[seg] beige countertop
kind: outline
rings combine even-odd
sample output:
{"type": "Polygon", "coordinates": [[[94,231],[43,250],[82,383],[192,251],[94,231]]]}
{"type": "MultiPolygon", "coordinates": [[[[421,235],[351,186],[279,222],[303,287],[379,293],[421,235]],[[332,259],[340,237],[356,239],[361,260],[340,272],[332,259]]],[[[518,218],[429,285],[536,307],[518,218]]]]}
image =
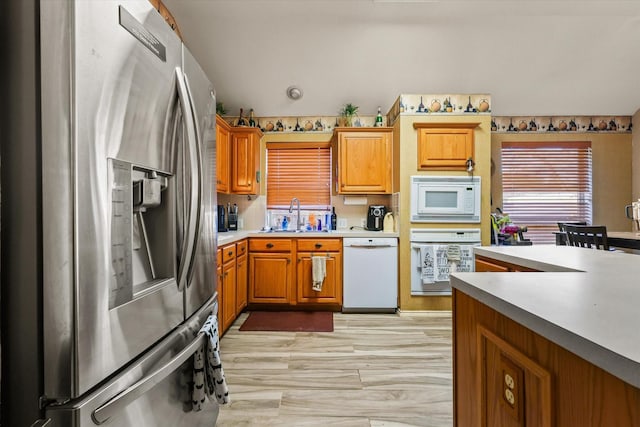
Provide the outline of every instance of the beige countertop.
{"type": "Polygon", "coordinates": [[[350,237],[398,237],[399,233],[395,232],[392,233],[361,230],[357,229],[351,230],[340,230],[325,232],[264,232],[257,230],[244,230],[229,232],[222,232],[217,234],[217,240],[218,246],[222,246],[228,244],[250,237],[292,238],[328,238],[335,237],[339,238],[350,237]]]}
{"type": "Polygon", "coordinates": [[[486,273],[453,273],[451,282],[452,286],[537,333],[634,386],[640,388],[640,256],[617,251],[612,252],[566,246],[534,245],[521,247],[497,246],[475,248],[475,254],[543,271],[542,272],[486,273]]]}

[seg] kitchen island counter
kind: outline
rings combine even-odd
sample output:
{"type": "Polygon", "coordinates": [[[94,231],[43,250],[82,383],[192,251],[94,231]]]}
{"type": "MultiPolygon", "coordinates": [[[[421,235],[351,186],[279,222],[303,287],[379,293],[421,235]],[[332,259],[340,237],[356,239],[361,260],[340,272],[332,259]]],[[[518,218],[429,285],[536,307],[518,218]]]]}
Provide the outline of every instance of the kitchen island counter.
{"type": "Polygon", "coordinates": [[[475,247],[476,261],[496,268],[495,272],[453,273],[450,280],[453,288],[454,418],[456,427],[473,427],[482,425],[592,427],[607,425],[640,427],[640,341],[638,337],[640,325],[640,259],[637,255],[565,246],[475,247]]]}
{"type": "Polygon", "coordinates": [[[523,247],[479,247],[475,249],[475,254],[543,271],[532,273],[455,273],[452,277],[452,286],[531,330],[634,386],[640,389],[640,339],[638,339],[640,326],[640,258],[636,255],[619,252],[610,252],[564,246],[533,246],[523,247]]]}

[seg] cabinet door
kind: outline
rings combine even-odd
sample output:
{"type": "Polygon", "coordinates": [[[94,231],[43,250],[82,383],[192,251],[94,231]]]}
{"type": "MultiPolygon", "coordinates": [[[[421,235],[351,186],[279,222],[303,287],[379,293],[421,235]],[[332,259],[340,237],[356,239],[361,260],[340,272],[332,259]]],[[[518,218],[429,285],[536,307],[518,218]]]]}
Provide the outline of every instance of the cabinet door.
{"type": "Polygon", "coordinates": [[[239,255],[236,261],[236,308],[235,312],[237,317],[247,305],[248,295],[248,271],[247,254],[240,256],[239,255]]]}
{"type": "Polygon", "coordinates": [[[417,170],[424,170],[440,169],[455,170],[465,170],[467,167],[467,160],[474,157],[474,130],[478,123],[456,123],[446,124],[424,123],[417,123],[413,126],[418,129],[418,156],[417,170]]]}
{"type": "Polygon", "coordinates": [[[378,131],[355,130],[351,131],[338,131],[338,193],[371,194],[390,194],[392,190],[392,131],[378,131]]]}
{"type": "Polygon", "coordinates": [[[297,301],[300,303],[313,303],[342,304],[342,259],[340,253],[316,253],[298,253],[297,266],[297,301]],[[321,292],[315,291],[312,287],[312,255],[321,256],[326,256],[326,276],[323,283],[321,292]]]}
{"type": "Polygon", "coordinates": [[[277,303],[288,304],[290,300],[291,285],[293,270],[290,253],[250,253],[249,258],[249,303],[277,303]]]}
{"type": "Polygon", "coordinates": [[[224,331],[232,324],[236,317],[236,260],[234,259],[228,262],[223,265],[222,272],[223,280],[222,278],[223,298],[222,323],[224,331]]]}
{"type": "Polygon", "coordinates": [[[231,193],[238,194],[258,194],[259,186],[257,180],[257,173],[259,169],[260,159],[260,130],[256,128],[249,128],[247,129],[232,129],[231,134],[232,161],[231,176],[231,193]]]}
{"type": "Polygon", "coordinates": [[[230,189],[230,167],[231,163],[230,150],[230,129],[228,124],[220,116],[216,116],[216,166],[217,192],[222,193],[229,193],[230,189]]]}
{"type": "MultiPolygon", "coordinates": [[[[222,262],[218,262],[216,270],[217,282],[217,289],[218,311],[218,316],[220,328],[220,336],[227,330],[223,327],[224,311],[224,301],[223,284],[224,282],[223,277],[223,273],[222,262]]],[[[220,250],[217,251],[220,253],[220,250]]],[[[221,255],[218,256],[221,258],[221,255]]]]}

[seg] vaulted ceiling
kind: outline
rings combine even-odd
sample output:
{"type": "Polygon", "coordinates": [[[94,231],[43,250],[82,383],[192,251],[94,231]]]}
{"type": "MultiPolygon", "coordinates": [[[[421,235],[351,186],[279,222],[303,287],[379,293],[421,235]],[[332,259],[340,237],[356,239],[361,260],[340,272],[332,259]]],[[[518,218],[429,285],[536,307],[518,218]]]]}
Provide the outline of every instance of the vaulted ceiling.
{"type": "Polygon", "coordinates": [[[496,115],[632,115],[640,106],[640,1],[555,0],[163,0],[177,21],[186,44],[198,59],[214,84],[218,98],[232,115],[240,108],[254,108],[258,116],[336,115],[342,104],[349,102],[359,105],[361,114],[374,114],[380,105],[386,111],[400,93],[430,94],[489,93],[492,97],[492,112],[496,115]],[[294,101],[286,97],[286,89],[295,84],[303,90],[303,98],[294,101]]]}

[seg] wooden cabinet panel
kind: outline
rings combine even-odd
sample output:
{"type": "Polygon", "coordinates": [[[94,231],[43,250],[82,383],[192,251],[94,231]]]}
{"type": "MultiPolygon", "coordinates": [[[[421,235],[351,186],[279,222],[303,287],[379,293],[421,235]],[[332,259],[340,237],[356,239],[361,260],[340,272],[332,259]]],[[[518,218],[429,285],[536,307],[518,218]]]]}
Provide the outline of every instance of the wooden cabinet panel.
{"type": "Polygon", "coordinates": [[[222,328],[226,331],[236,318],[236,266],[235,259],[223,264],[222,271],[223,304],[222,305],[222,328]]]}
{"type": "Polygon", "coordinates": [[[258,175],[260,160],[260,139],[262,134],[259,128],[231,128],[231,173],[230,192],[236,194],[258,194],[259,190],[258,175]]]}
{"type": "Polygon", "coordinates": [[[313,253],[299,252],[297,262],[297,302],[302,303],[319,303],[342,304],[342,260],[341,253],[327,253],[323,255],[320,253],[313,253]],[[312,256],[326,256],[326,276],[323,283],[321,292],[315,291],[312,287],[312,256]]]}
{"type": "Polygon", "coordinates": [[[292,247],[292,239],[252,238],[254,239],[250,239],[249,246],[249,252],[287,252],[291,251],[292,247]]]}
{"type": "Polygon", "coordinates": [[[414,123],[414,128],[418,129],[418,143],[417,170],[424,170],[443,169],[452,170],[465,170],[467,167],[467,160],[474,157],[474,130],[480,123],[414,123]]]}
{"type": "Polygon", "coordinates": [[[243,255],[240,255],[240,251],[238,249],[238,255],[236,259],[236,284],[237,282],[236,291],[236,316],[238,316],[247,305],[248,301],[248,256],[245,251],[243,255]]]}
{"type": "Polygon", "coordinates": [[[247,240],[246,239],[236,243],[236,255],[237,257],[241,257],[242,255],[246,255],[248,252],[247,248],[248,246],[247,240]]]}
{"type": "Polygon", "coordinates": [[[216,176],[217,192],[222,193],[230,193],[230,168],[231,164],[230,143],[230,127],[225,120],[216,114],[216,176]]]}
{"type": "Polygon", "coordinates": [[[632,427],[640,426],[640,390],[614,376],[454,288],[453,297],[454,420],[457,427],[505,426],[512,425],[574,427],[597,427],[601,426],[632,427]],[[502,401],[505,364],[509,370],[509,363],[503,363],[504,354],[521,373],[522,424],[514,423],[512,414],[502,401]]]}
{"type": "Polygon", "coordinates": [[[500,265],[480,259],[476,258],[475,263],[475,272],[506,272],[510,271],[508,267],[500,265]]]}
{"type": "Polygon", "coordinates": [[[327,251],[334,252],[342,250],[342,243],[341,239],[313,238],[302,238],[297,240],[297,250],[300,252],[323,251],[327,251]]]}
{"type": "Polygon", "coordinates": [[[527,267],[514,264],[503,261],[487,258],[480,255],[475,255],[475,271],[478,272],[538,272],[539,270],[534,269],[527,267]]]}
{"type": "Polygon", "coordinates": [[[250,252],[249,257],[249,303],[273,303],[288,304],[290,300],[291,286],[293,274],[293,264],[291,261],[291,254],[287,253],[258,253],[250,252]]]}
{"type": "Polygon", "coordinates": [[[236,255],[236,245],[235,243],[230,245],[225,246],[222,248],[222,252],[223,264],[225,264],[229,261],[235,259],[236,255]]]}
{"type": "Polygon", "coordinates": [[[338,193],[345,194],[390,194],[392,190],[392,128],[337,128],[334,132],[337,148],[337,167],[338,193]]]}

